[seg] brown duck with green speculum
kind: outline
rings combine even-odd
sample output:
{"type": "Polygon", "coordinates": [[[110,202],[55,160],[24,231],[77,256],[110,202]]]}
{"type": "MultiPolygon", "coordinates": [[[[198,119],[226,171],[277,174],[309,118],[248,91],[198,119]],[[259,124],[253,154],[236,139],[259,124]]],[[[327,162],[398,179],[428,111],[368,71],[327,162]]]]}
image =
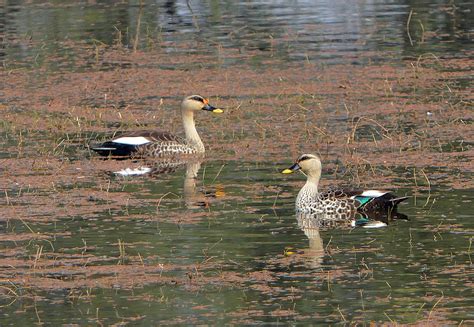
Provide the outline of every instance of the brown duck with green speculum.
{"type": "Polygon", "coordinates": [[[379,227],[385,225],[388,220],[397,219],[407,219],[406,216],[397,212],[397,205],[409,197],[399,197],[388,191],[382,190],[345,189],[333,188],[322,192],[317,188],[321,177],[322,167],[320,158],[316,155],[312,154],[302,154],[292,166],[282,171],[285,175],[298,171],[302,171],[307,177],[307,181],[297,195],[295,206],[298,213],[312,214],[323,220],[334,221],[346,221],[350,222],[352,226],[379,227]]]}

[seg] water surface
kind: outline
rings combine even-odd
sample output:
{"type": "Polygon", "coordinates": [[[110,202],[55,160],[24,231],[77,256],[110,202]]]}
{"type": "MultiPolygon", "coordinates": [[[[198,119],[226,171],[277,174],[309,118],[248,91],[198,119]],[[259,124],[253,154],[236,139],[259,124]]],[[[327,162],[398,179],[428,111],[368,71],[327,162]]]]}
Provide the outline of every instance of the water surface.
{"type": "Polygon", "coordinates": [[[0,92],[0,108],[3,114],[0,126],[1,213],[0,218],[0,325],[63,324],[237,324],[280,323],[330,324],[413,323],[447,325],[472,324],[472,243],[474,230],[472,208],[472,60],[472,6],[469,2],[411,1],[392,3],[373,1],[247,1],[227,2],[187,1],[97,2],[13,1],[0,10],[4,88],[0,92]],[[294,199],[305,177],[279,174],[303,151],[318,152],[324,160],[322,188],[332,184],[388,188],[411,198],[399,207],[411,220],[395,222],[382,229],[336,229],[307,232],[299,229],[294,212],[294,199]],[[174,110],[185,93],[204,93],[226,110],[220,118],[200,114],[196,124],[207,148],[205,161],[154,167],[153,175],[135,178],[116,177],[110,173],[142,162],[100,160],[88,151],[87,144],[118,131],[164,127],[181,134],[179,111],[174,110]]]}

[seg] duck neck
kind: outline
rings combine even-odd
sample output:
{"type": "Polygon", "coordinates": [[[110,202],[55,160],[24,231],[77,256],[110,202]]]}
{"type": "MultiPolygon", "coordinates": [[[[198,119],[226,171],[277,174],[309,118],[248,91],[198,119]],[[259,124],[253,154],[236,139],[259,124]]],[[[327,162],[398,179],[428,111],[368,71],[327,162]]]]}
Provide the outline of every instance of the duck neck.
{"type": "Polygon", "coordinates": [[[306,193],[311,196],[315,196],[318,192],[318,188],[319,178],[310,178],[308,175],[308,178],[305,184],[302,189],[302,191],[305,190],[305,194],[306,193]]]}
{"type": "Polygon", "coordinates": [[[296,200],[296,204],[297,208],[299,207],[303,208],[304,207],[316,199],[318,192],[318,185],[320,177],[320,174],[312,175],[313,174],[308,174],[307,176],[307,180],[305,184],[299,192],[296,200]]]}
{"type": "Polygon", "coordinates": [[[307,185],[309,185],[315,189],[317,193],[318,187],[318,186],[321,175],[318,171],[317,173],[309,173],[307,176],[306,186],[307,185]]]}
{"type": "Polygon", "coordinates": [[[187,144],[191,146],[197,150],[197,152],[204,152],[204,145],[201,140],[196,129],[194,119],[194,113],[191,111],[182,110],[182,114],[183,124],[185,132],[187,144]]]}

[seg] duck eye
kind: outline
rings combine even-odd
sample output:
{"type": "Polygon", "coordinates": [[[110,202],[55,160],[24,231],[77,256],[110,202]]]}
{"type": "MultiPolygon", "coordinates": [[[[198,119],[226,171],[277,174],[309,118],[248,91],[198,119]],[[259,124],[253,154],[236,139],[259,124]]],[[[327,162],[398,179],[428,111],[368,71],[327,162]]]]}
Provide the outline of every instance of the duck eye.
{"type": "Polygon", "coordinates": [[[202,97],[196,96],[194,97],[191,98],[191,99],[196,101],[204,103],[204,99],[202,97]]]}
{"type": "Polygon", "coordinates": [[[299,162],[304,161],[310,159],[310,157],[306,156],[301,157],[298,161],[299,162]]]}

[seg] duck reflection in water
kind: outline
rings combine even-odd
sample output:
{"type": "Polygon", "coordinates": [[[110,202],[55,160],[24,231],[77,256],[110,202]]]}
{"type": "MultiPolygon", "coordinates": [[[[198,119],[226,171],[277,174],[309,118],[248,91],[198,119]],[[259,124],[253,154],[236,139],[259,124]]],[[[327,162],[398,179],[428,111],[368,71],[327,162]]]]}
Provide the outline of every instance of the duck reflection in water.
{"type": "MultiPolygon", "coordinates": [[[[308,214],[302,213],[297,213],[296,218],[298,223],[298,227],[302,230],[309,241],[309,247],[300,251],[297,251],[297,253],[304,257],[307,264],[312,268],[317,268],[321,266],[325,254],[323,241],[321,237],[320,230],[320,221],[313,216],[308,214]]],[[[287,250],[285,252],[287,255],[292,253],[287,250]]]]}
{"type": "MultiPolygon", "coordinates": [[[[346,229],[351,227],[374,228],[378,228],[386,226],[392,221],[394,217],[387,214],[380,214],[376,215],[372,213],[369,215],[356,214],[352,221],[342,220],[336,220],[328,219],[324,214],[320,214],[297,212],[295,216],[297,221],[298,227],[303,231],[309,242],[309,247],[304,249],[299,250],[289,247],[285,249],[286,256],[296,254],[305,259],[306,263],[312,268],[316,268],[320,267],[322,263],[327,250],[324,244],[324,232],[330,229],[346,229]]],[[[408,220],[407,216],[397,212],[397,219],[403,219],[408,220]]]]}
{"type": "Polygon", "coordinates": [[[157,161],[149,161],[130,163],[130,167],[111,173],[115,176],[121,176],[125,178],[133,178],[141,176],[152,177],[158,177],[161,175],[175,173],[185,167],[185,176],[183,186],[183,195],[185,206],[190,209],[209,207],[209,197],[215,197],[218,192],[207,192],[197,187],[198,181],[198,174],[200,170],[202,162],[202,158],[197,157],[193,158],[185,158],[165,159],[157,161]]]}

